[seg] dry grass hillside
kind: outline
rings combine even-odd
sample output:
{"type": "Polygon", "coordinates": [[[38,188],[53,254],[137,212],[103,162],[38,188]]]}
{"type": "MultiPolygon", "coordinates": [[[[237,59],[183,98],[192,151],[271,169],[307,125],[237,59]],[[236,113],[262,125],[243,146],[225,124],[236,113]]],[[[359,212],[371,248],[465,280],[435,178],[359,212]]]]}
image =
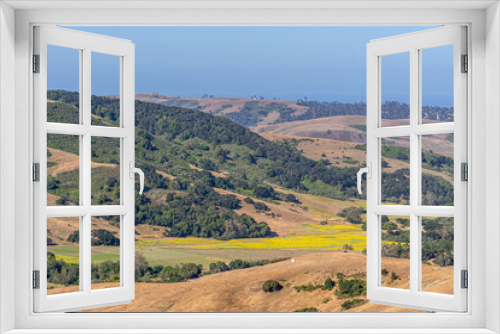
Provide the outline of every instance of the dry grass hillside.
{"type": "MultiPolygon", "coordinates": [[[[366,160],[366,151],[356,149],[355,147],[358,143],[349,142],[330,139],[301,137],[276,133],[262,132],[260,135],[265,138],[274,141],[282,141],[294,139],[298,141],[297,149],[301,151],[308,158],[318,161],[322,159],[327,160],[337,167],[352,167],[362,165],[366,160]]],[[[432,150],[438,152],[440,148],[445,151],[439,153],[444,155],[453,157],[453,153],[449,151],[453,146],[447,144],[447,141],[441,138],[426,138],[424,141],[424,147],[435,148],[432,150]]],[[[384,157],[384,160],[388,163],[388,167],[384,168],[384,172],[391,173],[401,169],[409,169],[409,163],[400,160],[384,157]]],[[[430,175],[439,176],[453,184],[453,179],[449,173],[423,168],[423,172],[430,175]]],[[[403,140],[395,141],[396,145],[406,146],[403,140]]]]}
{"type": "MultiPolygon", "coordinates": [[[[155,94],[136,94],[136,99],[142,101],[170,105],[176,105],[194,109],[198,109],[208,113],[220,115],[225,115],[229,113],[240,112],[245,106],[246,102],[252,102],[264,108],[272,104],[276,105],[277,104],[281,107],[286,107],[296,110],[295,116],[307,111],[308,107],[301,106],[296,103],[296,101],[278,100],[255,100],[247,98],[226,98],[222,97],[204,98],[194,98],[182,97],[180,98],[171,96],[155,94]]],[[[279,111],[273,111],[268,114],[259,124],[272,124],[279,116],[279,111]]]]}
{"type": "MultiPolygon", "coordinates": [[[[290,312],[307,307],[314,307],[323,312],[343,312],[341,305],[347,299],[340,299],[331,291],[318,289],[312,292],[298,292],[292,287],[301,285],[318,284],[322,285],[327,278],[334,277],[337,272],[362,277],[366,269],[366,256],[352,251],[333,251],[297,256],[295,262],[287,261],[270,264],[263,266],[231,271],[205,276],[188,282],[178,283],[136,283],[136,299],[129,304],[93,309],[84,312],[290,312]],[[266,293],[261,289],[263,282],[271,279],[280,281],[283,289],[277,292],[266,293]]],[[[423,267],[423,282],[426,291],[449,293],[453,290],[452,267],[441,268],[427,265],[423,267]]],[[[395,288],[408,288],[409,284],[408,260],[391,258],[383,264],[389,272],[395,272],[400,278],[389,285],[395,288]]],[[[415,312],[416,310],[374,304],[367,302],[347,311],[352,312],[415,312]]],[[[52,289],[51,293],[75,290],[69,287],[52,289]]],[[[105,288],[107,283],[103,283],[98,287],[105,288]]],[[[358,296],[354,298],[366,299],[358,296]]],[[[383,280],[389,281],[390,277],[383,280]]]]}
{"type": "MultiPolygon", "coordinates": [[[[270,125],[260,125],[252,128],[252,130],[269,139],[273,139],[272,136],[276,136],[283,135],[300,139],[324,139],[323,143],[327,143],[332,144],[332,148],[326,150],[333,151],[337,148],[334,143],[340,141],[342,146],[345,143],[366,143],[366,133],[364,129],[366,125],[366,116],[334,116],[308,120],[288,122],[270,125]],[[328,139],[335,140],[329,143],[328,139]]],[[[432,150],[437,153],[453,157],[453,142],[446,139],[446,134],[435,135],[422,137],[422,147],[427,150],[432,150]]],[[[401,137],[399,138],[391,138],[391,145],[409,147],[409,139],[401,137]]],[[[394,126],[407,125],[408,120],[384,120],[384,126],[394,126]]],[[[300,144],[306,145],[307,140],[300,144]]],[[[315,144],[322,142],[315,141],[315,144]]]]}

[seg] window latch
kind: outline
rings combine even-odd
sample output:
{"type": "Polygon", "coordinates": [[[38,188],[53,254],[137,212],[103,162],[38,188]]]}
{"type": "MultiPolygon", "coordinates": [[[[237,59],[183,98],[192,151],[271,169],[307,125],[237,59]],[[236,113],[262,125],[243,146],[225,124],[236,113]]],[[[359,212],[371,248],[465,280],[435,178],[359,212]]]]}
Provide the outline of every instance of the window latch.
{"type": "Polygon", "coordinates": [[[133,161],[132,160],[129,164],[129,175],[131,179],[134,179],[136,173],[139,174],[140,180],[140,189],[139,194],[143,195],[144,185],[144,172],[140,169],[135,167],[135,165],[133,161]]]}
{"type": "Polygon", "coordinates": [[[367,174],[367,178],[371,178],[371,162],[367,162],[367,167],[363,168],[360,169],[357,173],[357,187],[359,194],[362,194],[362,184],[361,186],[362,180],[362,174],[366,173],[367,174]]]}

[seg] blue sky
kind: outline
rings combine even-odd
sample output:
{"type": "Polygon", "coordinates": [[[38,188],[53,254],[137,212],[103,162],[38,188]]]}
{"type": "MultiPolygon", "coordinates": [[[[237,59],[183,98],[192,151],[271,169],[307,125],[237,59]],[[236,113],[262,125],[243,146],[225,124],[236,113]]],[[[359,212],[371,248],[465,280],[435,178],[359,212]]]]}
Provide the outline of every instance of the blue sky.
{"type": "MultiPolygon", "coordinates": [[[[248,97],[252,95],[293,100],[306,96],[310,99],[326,101],[355,102],[366,100],[366,44],[373,39],[427,29],[427,27],[71,27],[79,30],[128,39],[136,45],[136,92],[199,97],[207,93],[218,97],[248,97]]],[[[437,48],[436,50],[423,50],[423,105],[453,106],[452,46],[437,48]]],[[[409,59],[407,55],[394,55],[382,60],[382,88],[383,100],[397,100],[408,103],[409,85],[409,59]]],[[[73,50],[54,50],[61,48],[53,47],[49,52],[49,89],[62,88],[73,90],[78,89],[77,56],[73,50]]],[[[118,57],[102,55],[93,55],[92,82],[92,94],[118,94],[118,57]]]]}

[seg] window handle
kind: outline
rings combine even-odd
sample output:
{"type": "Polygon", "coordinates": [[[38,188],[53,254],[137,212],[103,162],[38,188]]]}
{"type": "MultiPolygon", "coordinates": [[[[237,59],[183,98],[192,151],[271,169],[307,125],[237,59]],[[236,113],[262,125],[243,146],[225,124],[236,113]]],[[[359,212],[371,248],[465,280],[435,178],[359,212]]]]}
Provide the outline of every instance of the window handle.
{"type": "Polygon", "coordinates": [[[363,168],[360,169],[357,173],[357,187],[359,194],[362,194],[362,176],[365,172],[367,174],[367,178],[371,178],[371,162],[367,162],[367,167],[363,168]]]}
{"type": "Polygon", "coordinates": [[[144,186],[144,173],[140,168],[136,168],[134,162],[130,162],[129,164],[130,178],[133,179],[135,178],[135,174],[139,174],[140,180],[140,189],[139,194],[141,195],[143,194],[144,186]]]}

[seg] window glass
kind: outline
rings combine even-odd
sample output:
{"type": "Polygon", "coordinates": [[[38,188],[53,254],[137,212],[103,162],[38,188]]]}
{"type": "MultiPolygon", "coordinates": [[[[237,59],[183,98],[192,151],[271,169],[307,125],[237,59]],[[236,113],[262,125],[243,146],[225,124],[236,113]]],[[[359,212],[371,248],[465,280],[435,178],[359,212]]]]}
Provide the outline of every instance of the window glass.
{"type": "Polygon", "coordinates": [[[390,126],[409,125],[410,121],[409,95],[410,93],[410,57],[409,52],[399,53],[400,54],[386,55],[381,57],[381,116],[381,125],[384,127],[390,126]]]}
{"type": "Polygon", "coordinates": [[[79,148],[80,143],[79,136],[73,135],[47,134],[47,206],[72,206],[79,205],[80,201],[79,189],[80,179],[80,167],[79,148]]]}
{"type": "Polygon", "coordinates": [[[382,215],[380,218],[381,242],[381,261],[380,286],[387,287],[409,290],[410,285],[410,220],[409,216],[392,216],[382,215]]]}
{"type": "Polygon", "coordinates": [[[422,157],[422,205],[437,206],[454,206],[454,134],[439,134],[437,135],[425,135],[421,136],[422,157]]]}
{"type": "Polygon", "coordinates": [[[91,124],[101,126],[120,126],[120,57],[118,56],[92,52],[92,98],[91,102],[92,114],[91,124]]]}
{"type": "Polygon", "coordinates": [[[92,137],[91,145],[92,149],[92,181],[91,186],[92,196],[91,205],[120,205],[120,138],[98,137],[92,137]]]}
{"type": "Polygon", "coordinates": [[[410,197],[410,137],[393,137],[391,138],[384,138],[380,139],[381,143],[381,184],[382,204],[401,205],[408,205],[410,197]]]}
{"type": "Polygon", "coordinates": [[[454,122],[454,58],[454,49],[453,45],[444,46],[421,50],[421,63],[422,69],[421,77],[422,95],[421,108],[423,124],[429,123],[450,122],[454,122]]]}
{"type": "Polygon", "coordinates": [[[120,286],[120,236],[121,216],[103,216],[101,217],[92,217],[91,224],[91,261],[92,263],[91,268],[92,290],[103,289],[120,286]]]}
{"type": "Polygon", "coordinates": [[[47,219],[47,294],[52,295],[61,294],[79,291],[80,253],[80,217],[56,217],[47,219]]]}
{"type": "Polygon", "coordinates": [[[447,217],[421,217],[422,231],[422,291],[429,292],[436,292],[454,295],[454,219],[447,217]],[[439,278],[435,276],[436,268],[441,272],[439,278]]]}
{"type": "Polygon", "coordinates": [[[78,124],[80,123],[79,99],[80,83],[80,50],[52,45],[47,45],[47,122],[78,124]]]}

